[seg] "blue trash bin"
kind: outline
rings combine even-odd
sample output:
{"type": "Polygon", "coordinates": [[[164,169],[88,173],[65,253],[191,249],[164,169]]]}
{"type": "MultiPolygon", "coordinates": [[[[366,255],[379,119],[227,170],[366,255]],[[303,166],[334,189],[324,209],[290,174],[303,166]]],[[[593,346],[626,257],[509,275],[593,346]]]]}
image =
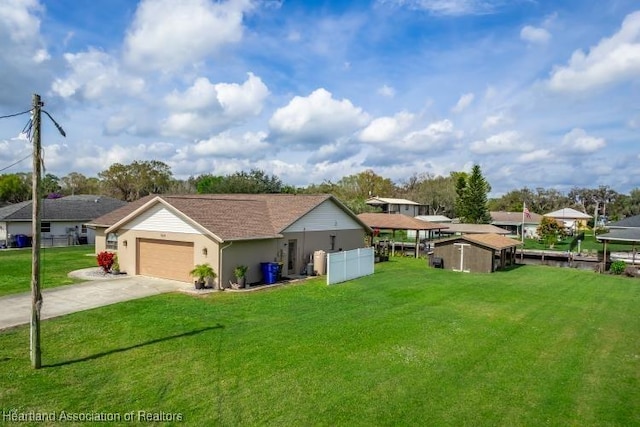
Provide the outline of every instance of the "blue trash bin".
{"type": "Polygon", "coordinates": [[[276,283],[278,279],[279,269],[279,264],[272,262],[262,262],[261,265],[261,270],[263,278],[263,282],[266,284],[272,284],[276,283]]]}
{"type": "Polygon", "coordinates": [[[17,234],[16,236],[15,234],[16,247],[19,248],[24,248],[29,246],[28,243],[28,236],[27,236],[23,234],[17,234]]]}

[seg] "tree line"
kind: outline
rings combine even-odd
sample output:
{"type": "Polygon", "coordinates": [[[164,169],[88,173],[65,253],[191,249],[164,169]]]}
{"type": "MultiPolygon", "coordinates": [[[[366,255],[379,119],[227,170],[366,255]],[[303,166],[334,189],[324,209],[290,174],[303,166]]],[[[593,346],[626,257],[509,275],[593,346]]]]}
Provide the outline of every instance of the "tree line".
{"type": "MultiPolygon", "coordinates": [[[[575,187],[566,194],[554,189],[538,188],[532,189],[526,187],[510,191],[501,197],[488,199],[492,187],[483,176],[479,166],[475,165],[470,173],[459,171],[452,172],[447,176],[438,176],[428,173],[415,173],[402,182],[396,183],[369,170],[343,177],[336,181],[326,180],[321,183],[300,187],[284,184],[280,178],[258,169],[237,172],[227,175],[204,174],[183,180],[174,177],[170,167],[161,161],[135,161],[129,164],[114,163],[94,177],[88,177],[75,171],[61,177],[48,173],[42,179],[42,190],[49,198],[78,194],[90,194],[105,195],[132,202],[149,194],[265,193],[332,194],[356,213],[376,210],[365,203],[367,199],[373,196],[408,199],[427,206],[429,214],[463,218],[464,222],[483,223],[490,222],[489,211],[501,211],[522,212],[524,202],[530,211],[542,214],[565,207],[570,207],[592,215],[605,216],[613,220],[640,214],[640,188],[635,188],[628,194],[620,194],[608,186],[600,186],[596,188],[575,187]]],[[[0,174],[0,206],[31,199],[31,173],[26,173],[0,174]]]]}

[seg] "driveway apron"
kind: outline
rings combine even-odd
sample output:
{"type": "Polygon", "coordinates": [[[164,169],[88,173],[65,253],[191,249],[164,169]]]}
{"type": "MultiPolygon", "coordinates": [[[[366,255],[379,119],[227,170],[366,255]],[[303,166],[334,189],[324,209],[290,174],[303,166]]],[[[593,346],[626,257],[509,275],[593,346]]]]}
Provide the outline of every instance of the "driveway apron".
{"type": "MultiPolygon", "coordinates": [[[[183,290],[190,286],[185,283],[169,280],[137,276],[110,280],[100,280],[85,282],[79,284],[63,286],[43,291],[43,304],[41,312],[41,319],[47,319],[120,302],[176,291],[183,290]]],[[[0,297],[0,330],[24,324],[30,323],[31,315],[31,292],[0,297]]]]}

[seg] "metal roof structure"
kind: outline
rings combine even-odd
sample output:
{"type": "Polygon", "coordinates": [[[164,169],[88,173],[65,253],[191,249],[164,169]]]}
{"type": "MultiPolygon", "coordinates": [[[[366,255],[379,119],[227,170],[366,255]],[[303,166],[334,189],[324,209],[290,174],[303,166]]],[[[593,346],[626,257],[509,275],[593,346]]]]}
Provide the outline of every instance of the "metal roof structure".
{"type": "Polygon", "coordinates": [[[510,231],[490,224],[475,224],[455,223],[447,224],[446,230],[441,231],[441,234],[484,234],[491,233],[504,235],[512,233],[510,231]]]}
{"type": "Polygon", "coordinates": [[[542,216],[556,218],[556,219],[577,220],[589,219],[593,218],[592,216],[582,212],[576,210],[572,208],[564,208],[545,214],[542,216]]]}

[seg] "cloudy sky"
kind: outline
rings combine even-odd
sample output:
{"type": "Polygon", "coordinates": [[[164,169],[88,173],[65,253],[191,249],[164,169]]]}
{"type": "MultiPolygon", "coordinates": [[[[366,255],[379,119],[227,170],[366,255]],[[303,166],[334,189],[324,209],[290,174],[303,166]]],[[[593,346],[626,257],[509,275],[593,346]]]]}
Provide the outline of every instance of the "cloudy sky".
{"type": "MultiPolygon", "coordinates": [[[[446,174],[480,164],[496,195],[525,186],[560,189],[608,185],[623,193],[640,186],[640,5],[637,0],[586,1],[582,0],[291,0],[140,0],[1,0],[0,5],[0,116],[28,110],[33,92],[42,95],[46,110],[64,127],[68,137],[62,138],[45,116],[43,138],[46,171],[61,176],[76,171],[92,177],[112,163],[154,159],[168,163],[179,179],[204,173],[225,174],[257,168],[279,176],[286,184],[303,185],[337,179],[369,169],[398,183],[415,173],[446,174]]],[[[21,132],[29,116],[0,120],[0,170],[4,173],[30,171],[30,159],[9,166],[30,154],[30,146],[21,132]]]]}

